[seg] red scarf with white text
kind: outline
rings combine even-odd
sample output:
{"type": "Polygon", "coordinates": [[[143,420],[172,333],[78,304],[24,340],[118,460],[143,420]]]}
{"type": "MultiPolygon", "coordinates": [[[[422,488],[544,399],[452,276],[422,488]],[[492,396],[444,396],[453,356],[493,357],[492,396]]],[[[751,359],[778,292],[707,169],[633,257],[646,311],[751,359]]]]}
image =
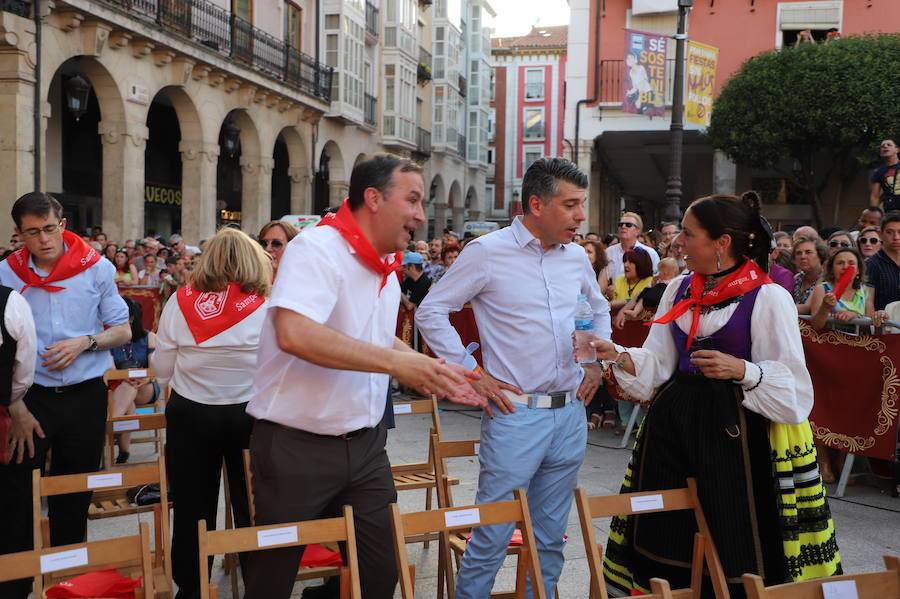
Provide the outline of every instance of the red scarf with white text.
{"type": "Polygon", "coordinates": [[[63,241],[68,248],[58,261],[51,272],[46,278],[42,278],[33,271],[28,265],[30,253],[27,247],[22,247],[7,258],[8,263],[13,271],[25,284],[20,293],[31,287],[43,289],[48,292],[52,293],[64,290],[65,287],[50,285],[51,283],[68,279],[88,269],[100,259],[100,254],[74,233],[64,230],[62,234],[63,241]]]}
{"type": "Polygon", "coordinates": [[[675,320],[689,310],[693,309],[692,321],[687,340],[686,350],[689,351],[696,334],[699,325],[700,313],[698,306],[710,306],[749,292],[763,284],[772,283],[768,275],[751,260],[747,259],[743,265],[725,278],[714,288],[704,295],[703,291],[707,276],[696,273],[691,274],[690,291],[690,297],[683,299],[673,306],[665,315],[649,324],[667,324],[675,320]]]}
{"type": "Polygon", "coordinates": [[[354,250],[366,266],[382,277],[379,293],[387,283],[389,276],[393,273],[399,271],[403,257],[403,252],[395,252],[393,263],[389,262],[390,256],[381,259],[371,243],[361,230],[352,213],[347,199],[344,202],[336,213],[328,213],[317,226],[333,226],[354,250]]]}
{"type": "Polygon", "coordinates": [[[235,325],[251,314],[264,303],[265,299],[254,291],[250,293],[243,292],[238,284],[231,282],[222,292],[199,292],[189,285],[181,288],[176,293],[178,304],[196,343],[199,344],[206,340],[219,334],[235,325]]]}

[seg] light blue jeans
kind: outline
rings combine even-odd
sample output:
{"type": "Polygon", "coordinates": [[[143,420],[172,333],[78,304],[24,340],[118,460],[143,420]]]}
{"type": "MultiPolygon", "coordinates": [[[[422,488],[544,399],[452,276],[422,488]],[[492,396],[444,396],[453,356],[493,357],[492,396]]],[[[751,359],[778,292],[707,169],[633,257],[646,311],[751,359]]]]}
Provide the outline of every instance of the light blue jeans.
{"type": "MultiPolygon", "coordinates": [[[[480,471],[476,503],[485,503],[512,500],[514,488],[526,489],[534,529],[544,585],[548,597],[552,596],[564,563],[564,537],[577,481],[578,471],[583,461],[586,444],[585,408],[580,401],[574,399],[567,406],[556,409],[531,409],[524,405],[514,404],[517,412],[505,415],[496,410],[493,420],[485,414],[481,420],[480,471]]],[[[496,575],[503,562],[515,525],[509,524],[475,528],[462,559],[456,585],[456,599],[484,599],[490,595],[496,575]]],[[[526,597],[532,597],[529,581],[526,597]]]]}

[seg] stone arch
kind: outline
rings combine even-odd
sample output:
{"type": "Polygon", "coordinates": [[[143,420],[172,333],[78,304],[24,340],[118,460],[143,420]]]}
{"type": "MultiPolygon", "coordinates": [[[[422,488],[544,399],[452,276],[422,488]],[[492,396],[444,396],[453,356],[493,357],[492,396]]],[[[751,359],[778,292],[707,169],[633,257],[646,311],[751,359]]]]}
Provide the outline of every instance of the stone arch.
{"type": "Polygon", "coordinates": [[[358,154],[354,162],[354,168],[364,160],[367,158],[367,154],[363,153],[359,153],[361,154],[358,154]]]}
{"type": "Polygon", "coordinates": [[[89,56],[72,56],[60,62],[48,82],[46,99],[51,107],[45,139],[46,189],[57,194],[74,229],[101,224],[109,239],[118,241],[143,234],[143,151],[147,136],[146,125],[127,122],[124,99],[110,70],[97,59],[89,56]],[[90,85],[87,114],[77,120],[69,113],[65,105],[65,79],[80,74],[90,85]],[[83,183],[100,180],[99,186],[83,183]]]}
{"type": "Polygon", "coordinates": [[[329,182],[346,182],[349,178],[345,170],[344,160],[340,148],[333,140],[329,140],[323,147],[322,153],[328,156],[328,164],[329,182]]]}
{"type": "Polygon", "coordinates": [[[311,209],[309,192],[310,182],[309,162],[302,137],[296,127],[288,126],[280,130],[273,145],[272,196],[272,205],[271,218],[279,218],[285,214],[309,214],[311,209]],[[286,150],[286,159],[281,153],[286,150]]]}
{"type": "Polygon", "coordinates": [[[437,173],[432,179],[429,189],[427,203],[431,205],[447,205],[448,200],[446,186],[441,175],[437,173]]]}
{"type": "Polygon", "coordinates": [[[464,206],[466,210],[470,210],[479,211],[479,200],[477,192],[474,186],[470,186],[466,193],[464,206]]]}
{"type": "Polygon", "coordinates": [[[462,188],[458,180],[454,180],[450,187],[447,199],[447,203],[450,208],[458,207],[463,208],[462,188]]]}

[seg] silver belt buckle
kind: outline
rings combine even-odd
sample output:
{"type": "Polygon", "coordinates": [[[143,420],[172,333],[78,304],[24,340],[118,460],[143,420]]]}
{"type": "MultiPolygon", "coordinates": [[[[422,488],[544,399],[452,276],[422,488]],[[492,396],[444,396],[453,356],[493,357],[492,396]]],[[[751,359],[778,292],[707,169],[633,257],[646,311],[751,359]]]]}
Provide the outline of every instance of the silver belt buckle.
{"type": "Polygon", "coordinates": [[[529,396],[529,407],[533,409],[556,409],[564,407],[566,405],[567,393],[561,392],[562,393],[544,394],[533,394],[529,396]]]}

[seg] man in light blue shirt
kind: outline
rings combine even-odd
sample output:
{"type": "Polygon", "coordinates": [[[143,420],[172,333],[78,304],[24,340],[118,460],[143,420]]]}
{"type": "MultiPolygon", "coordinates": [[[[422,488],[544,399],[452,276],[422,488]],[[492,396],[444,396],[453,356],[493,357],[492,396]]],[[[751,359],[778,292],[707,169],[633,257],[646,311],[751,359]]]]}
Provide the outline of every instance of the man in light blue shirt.
{"type": "MultiPolygon", "coordinates": [[[[101,376],[113,365],[108,349],[125,343],[131,338],[128,309],[113,281],[115,267],[75,234],[66,231],[61,204],[48,194],[33,192],[21,196],[13,205],[12,213],[17,233],[26,245],[0,264],[0,283],[22,293],[34,316],[38,348],[33,384],[22,400],[26,407],[11,422],[18,437],[34,440],[22,461],[0,467],[0,554],[30,549],[32,545],[31,500],[31,471],[44,463],[48,450],[53,449],[49,476],[97,471],[101,458],[107,410],[107,390],[101,376]]],[[[90,492],[49,498],[50,537],[54,546],[84,541],[90,492]]],[[[0,597],[27,597],[30,587],[30,579],[0,584],[0,597]]]]}
{"type": "MultiPolygon", "coordinates": [[[[523,212],[510,226],[471,241],[416,311],[416,325],[438,357],[462,364],[467,352],[447,316],[470,301],[479,328],[485,371],[472,386],[496,406],[482,417],[478,503],[510,500],[515,488],[527,489],[546,594],[551,597],[563,566],[564,535],[586,442],[585,402],[590,402],[600,381],[599,364],[577,364],[574,359],[572,338],[578,295],[586,295],[594,313],[594,335],[608,339],[611,333],[609,310],[584,249],[571,242],[585,216],[583,209],[588,179],[574,164],[562,158],[542,158],[531,164],[522,182],[523,212]]],[[[462,560],[456,588],[458,599],[482,599],[489,595],[513,532],[513,524],[475,528],[462,560]]]]}

